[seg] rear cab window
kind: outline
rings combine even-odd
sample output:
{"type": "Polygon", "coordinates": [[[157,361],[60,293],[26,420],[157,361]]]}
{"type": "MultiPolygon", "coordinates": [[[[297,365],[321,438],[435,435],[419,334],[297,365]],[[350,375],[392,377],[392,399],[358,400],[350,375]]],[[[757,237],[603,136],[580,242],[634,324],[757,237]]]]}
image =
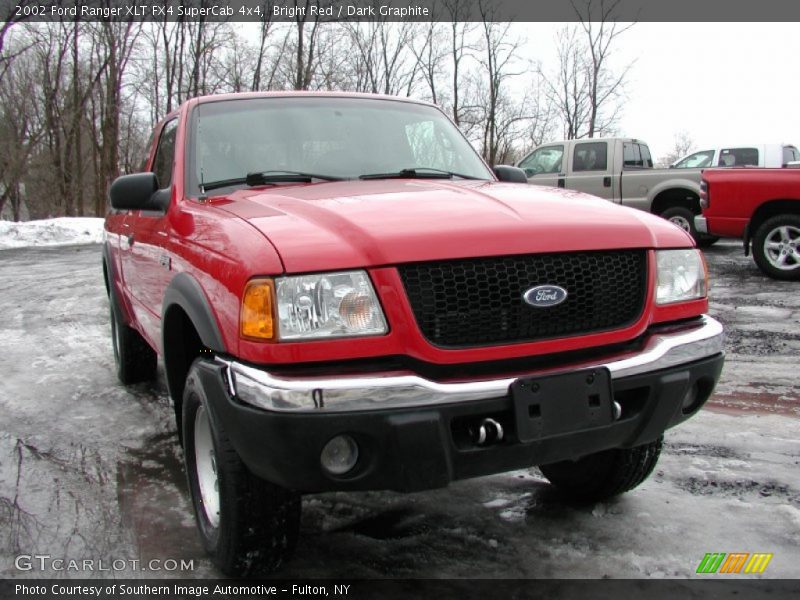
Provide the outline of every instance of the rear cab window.
{"type": "Polygon", "coordinates": [[[720,150],[720,155],[717,166],[725,166],[729,167],[736,166],[759,166],[759,149],[751,147],[743,147],[741,148],[728,148],[720,150]]]}
{"type": "Polygon", "coordinates": [[[649,168],[653,168],[653,161],[647,145],[635,142],[625,142],[623,145],[623,169],[649,168]]]}

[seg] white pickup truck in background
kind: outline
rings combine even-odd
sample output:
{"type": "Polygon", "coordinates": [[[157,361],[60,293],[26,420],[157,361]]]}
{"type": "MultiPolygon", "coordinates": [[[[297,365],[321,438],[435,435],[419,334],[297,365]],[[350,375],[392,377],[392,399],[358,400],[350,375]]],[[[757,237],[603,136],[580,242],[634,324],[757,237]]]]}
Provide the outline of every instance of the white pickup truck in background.
{"type": "Polygon", "coordinates": [[[696,151],[672,163],[669,167],[678,169],[695,168],[749,166],[753,167],[780,168],[788,166],[800,160],[800,152],[794,145],[778,143],[770,144],[747,144],[731,145],[696,151]]]}

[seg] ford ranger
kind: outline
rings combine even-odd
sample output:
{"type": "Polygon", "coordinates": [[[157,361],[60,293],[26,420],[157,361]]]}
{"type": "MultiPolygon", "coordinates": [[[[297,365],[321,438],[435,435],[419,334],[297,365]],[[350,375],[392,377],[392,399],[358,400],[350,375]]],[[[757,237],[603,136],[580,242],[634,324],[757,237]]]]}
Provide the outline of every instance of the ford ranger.
{"type": "Polygon", "coordinates": [[[800,280],[800,172],[797,168],[779,169],[745,169],[712,169],[704,171],[701,186],[701,203],[703,214],[695,218],[696,227],[699,231],[708,232],[716,236],[742,238],[744,243],[744,253],[748,256],[751,246],[755,263],[767,275],[773,278],[787,280],[800,280]]]}
{"type": "Polygon", "coordinates": [[[111,185],[103,259],[117,375],[126,384],[153,378],[161,355],[182,445],[190,493],[201,538],[216,565],[229,575],[270,571],[290,554],[298,534],[301,494],[340,490],[428,490],[457,480],[535,466],[565,494],[596,501],[628,491],[647,479],[659,456],[664,431],[695,414],[712,393],[723,363],[722,327],[706,314],[708,281],[704,260],[687,233],[656,217],[572,191],[530,187],[515,167],[488,167],[446,115],[433,105],[390,97],[296,92],[213,96],[189,100],[157,126],[144,172],[122,176],[111,185]]]}
{"type": "Polygon", "coordinates": [[[519,162],[518,166],[524,170],[530,184],[568,188],[589,193],[613,202],[656,214],[689,232],[701,246],[707,246],[716,242],[717,238],[696,231],[693,217],[700,214],[699,197],[701,168],[654,169],[648,146],[643,141],[629,138],[593,138],[558,141],[540,146],[519,162]]]}

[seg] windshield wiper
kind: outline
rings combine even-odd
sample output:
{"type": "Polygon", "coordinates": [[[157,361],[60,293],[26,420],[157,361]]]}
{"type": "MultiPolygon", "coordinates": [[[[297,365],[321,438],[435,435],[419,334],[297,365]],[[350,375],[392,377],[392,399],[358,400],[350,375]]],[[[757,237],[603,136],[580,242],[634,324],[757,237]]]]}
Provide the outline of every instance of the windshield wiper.
{"type": "Polygon", "coordinates": [[[291,182],[310,182],[315,179],[327,181],[340,181],[344,179],[343,177],[312,173],[298,171],[280,170],[271,170],[269,171],[248,173],[245,182],[250,186],[274,183],[291,182]]]}
{"type": "Polygon", "coordinates": [[[203,191],[207,191],[230,186],[245,184],[249,186],[265,185],[281,183],[311,183],[314,179],[326,181],[339,181],[345,178],[334,176],[317,174],[295,171],[282,171],[252,172],[243,177],[208,182],[202,184],[203,191]]]}
{"type": "Polygon", "coordinates": [[[363,180],[401,178],[422,178],[451,179],[454,177],[477,180],[482,178],[477,177],[444,170],[426,167],[417,167],[413,168],[408,168],[395,172],[368,174],[360,175],[359,179],[363,180]]]}
{"type": "Polygon", "coordinates": [[[201,192],[205,193],[210,190],[231,186],[244,184],[246,180],[243,178],[235,178],[231,179],[220,180],[209,182],[205,182],[200,184],[201,192]]]}

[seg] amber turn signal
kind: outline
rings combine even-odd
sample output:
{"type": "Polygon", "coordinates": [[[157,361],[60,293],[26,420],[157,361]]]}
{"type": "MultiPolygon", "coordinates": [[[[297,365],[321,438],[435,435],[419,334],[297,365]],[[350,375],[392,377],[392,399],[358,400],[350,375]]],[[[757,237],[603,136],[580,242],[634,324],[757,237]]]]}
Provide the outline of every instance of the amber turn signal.
{"type": "Polygon", "coordinates": [[[274,296],[274,285],[271,279],[255,279],[248,282],[244,292],[240,314],[241,334],[244,337],[259,340],[272,340],[274,336],[273,300],[274,296]]]}

